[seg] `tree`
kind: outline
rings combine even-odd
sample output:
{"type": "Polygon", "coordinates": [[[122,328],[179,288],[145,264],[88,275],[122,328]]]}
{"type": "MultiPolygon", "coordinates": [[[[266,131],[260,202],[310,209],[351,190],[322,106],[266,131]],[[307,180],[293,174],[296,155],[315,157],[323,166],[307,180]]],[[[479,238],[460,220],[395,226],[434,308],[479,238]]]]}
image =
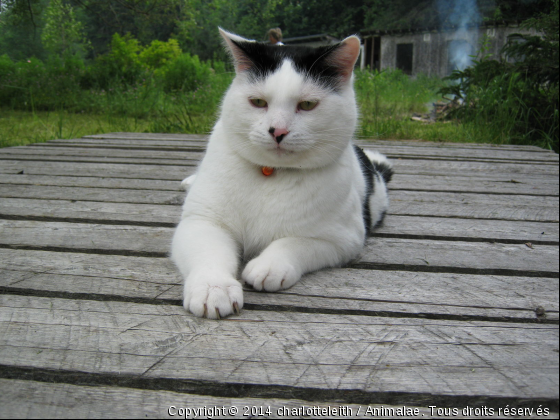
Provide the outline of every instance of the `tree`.
{"type": "Polygon", "coordinates": [[[90,0],[69,0],[71,4],[80,8],[83,13],[82,19],[86,30],[86,35],[92,46],[92,54],[96,56],[108,52],[113,35],[117,33],[122,36],[129,33],[143,45],[147,45],[153,40],[167,41],[177,31],[177,24],[182,18],[183,10],[189,7],[190,1],[182,0],[154,0],[150,1],[140,0],[108,0],[104,1],[90,0]]]}
{"type": "Polygon", "coordinates": [[[83,31],[83,24],[76,19],[74,11],[71,5],[62,3],[62,0],[51,0],[44,13],[44,20],[45,22],[41,37],[44,47],[51,53],[58,56],[65,56],[69,54],[83,53],[87,42],[85,39],[83,31]]]}
{"type": "Polygon", "coordinates": [[[14,60],[20,60],[27,59],[33,56],[43,59],[46,55],[40,39],[42,24],[42,13],[48,4],[48,0],[4,0],[0,9],[0,55],[7,53],[14,60]]]}

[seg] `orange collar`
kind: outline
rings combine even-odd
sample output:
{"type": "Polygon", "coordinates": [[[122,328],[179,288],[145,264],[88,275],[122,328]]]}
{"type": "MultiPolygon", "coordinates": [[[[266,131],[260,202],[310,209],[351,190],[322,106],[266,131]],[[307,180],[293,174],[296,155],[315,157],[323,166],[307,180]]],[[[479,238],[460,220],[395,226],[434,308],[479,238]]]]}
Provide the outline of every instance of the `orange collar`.
{"type": "Polygon", "coordinates": [[[263,175],[268,177],[269,176],[273,174],[274,170],[274,168],[265,166],[261,168],[261,170],[263,175]]]}

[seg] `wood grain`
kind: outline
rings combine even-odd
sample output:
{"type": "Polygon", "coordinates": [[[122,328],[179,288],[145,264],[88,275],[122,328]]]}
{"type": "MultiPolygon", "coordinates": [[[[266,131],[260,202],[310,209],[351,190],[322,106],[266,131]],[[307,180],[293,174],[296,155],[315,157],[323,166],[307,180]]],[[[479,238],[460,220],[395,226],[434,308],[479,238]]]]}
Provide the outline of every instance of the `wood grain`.
{"type": "Polygon", "coordinates": [[[361,257],[344,267],[327,269],[306,275],[293,287],[280,293],[260,293],[245,287],[245,308],[240,315],[217,322],[192,317],[181,307],[182,279],[167,255],[185,194],[179,182],[195,171],[206,147],[207,135],[111,133],[0,150],[0,417],[164,417],[169,405],[269,405],[274,408],[308,405],[365,407],[373,402],[386,406],[417,406],[425,417],[433,417],[427,406],[544,406],[558,412],[558,259],[558,155],[535,147],[427,143],[416,141],[358,141],[364,148],[381,150],[393,159],[396,173],[390,187],[391,209],[383,224],[367,242],[361,257]]]}
{"type": "MultiPolygon", "coordinates": [[[[171,414],[177,417],[181,409],[187,409],[191,418],[205,418],[211,416],[236,419],[245,418],[252,413],[272,413],[265,418],[280,419],[300,418],[299,415],[284,415],[284,413],[307,408],[334,410],[345,414],[344,418],[356,419],[363,418],[367,408],[397,408],[397,406],[373,404],[366,407],[354,404],[342,404],[293,399],[216,397],[168,391],[159,391],[110,386],[83,386],[67,384],[58,384],[29,381],[0,379],[0,416],[4,418],[65,418],[69,419],[82,418],[103,419],[126,418],[167,418],[171,414]],[[218,409],[236,407],[237,414],[224,416],[218,409]],[[26,405],[21,404],[20,400],[28,400],[26,405]],[[30,394],[34,398],[29,400],[30,394]]],[[[418,415],[431,416],[430,408],[414,407],[418,409],[418,415]]],[[[321,416],[321,418],[341,418],[339,415],[321,416]]]]}
{"type": "Polygon", "coordinates": [[[460,395],[489,395],[505,397],[557,398],[558,363],[549,363],[557,347],[558,329],[553,326],[508,325],[506,332],[500,324],[491,326],[473,322],[393,320],[389,326],[383,318],[245,311],[241,316],[220,323],[186,316],[181,307],[144,305],[128,303],[73,301],[55,299],[8,296],[1,299],[4,310],[0,316],[0,329],[10,325],[9,332],[1,337],[0,355],[5,364],[117,374],[125,373],[145,376],[211,381],[344,390],[360,389],[370,392],[452,393],[460,395]],[[27,326],[30,322],[36,326],[32,335],[27,326]]]}
{"type": "MultiPolygon", "coordinates": [[[[308,274],[292,288],[281,293],[256,293],[247,288],[245,298],[246,303],[258,305],[270,305],[348,311],[393,312],[420,316],[435,315],[518,318],[536,320],[535,308],[541,307],[546,311],[547,319],[558,319],[558,301],[555,296],[557,281],[553,279],[505,276],[418,272],[338,268],[308,274]]],[[[169,259],[162,258],[5,249],[0,249],[2,260],[0,264],[1,279],[0,286],[26,290],[61,292],[65,293],[107,295],[107,299],[132,298],[182,300],[182,279],[169,259]]]]}
{"type": "MultiPolygon", "coordinates": [[[[393,191],[390,196],[391,205],[389,210],[389,214],[412,216],[432,216],[465,218],[544,222],[557,223],[559,219],[557,210],[558,198],[545,196],[541,197],[506,195],[484,195],[468,193],[457,193],[418,191],[393,191]]],[[[113,203],[122,203],[174,205],[181,205],[184,200],[185,193],[180,191],[164,191],[149,189],[119,189],[115,188],[79,187],[70,188],[57,186],[20,185],[0,184],[0,197],[9,198],[73,201],[91,201],[113,203]]]]}
{"type": "MultiPolygon", "coordinates": [[[[525,244],[474,243],[458,241],[424,240],[420,242],[414,239],[390,238],[370,238],[357,263],[375,266],[402,266],[410,269],[428,267],[440,267],[477,270],[509,270],[529,273],[534,272],[558,273],[558,246],[537,245],[530,247],[525,244]]],[[[74,249],[81,251],[88,249],[98,252],[109,251],[122,252],[122,251],[166,254],[169,250],[173,233],[173,229],[123,226],[100,226],[88,224],[74,224],[48,223],[33,221],[8,221],[0,221],[1,243],[15,247],[26,246],[37,248],[55,248],[74,249]]]]}
{"type": "MultiPolygon", "coordinates": [[[[389,190],[453,192],[460,192],[484,194],[547,196],[558,197],[559,187],[558,178],[524,177],[522,182],[515,181],[508,177],[490,177],[481,179],[474,183],[471,178],[465,177],[423,176],[414,176],[397,173],[389,185],[389,190]]],[[[1,184],[91,187],[149,189],[180,191],[180,181],[195,170],[188,168],[179,172],[166,173],[167,179],[150,179],[141,174],[134,178],[128,173],[114,173],[112,177],[102,176],[58,176],[50,174],[18,174],[4,174],[0,179],[1,184]]]]}

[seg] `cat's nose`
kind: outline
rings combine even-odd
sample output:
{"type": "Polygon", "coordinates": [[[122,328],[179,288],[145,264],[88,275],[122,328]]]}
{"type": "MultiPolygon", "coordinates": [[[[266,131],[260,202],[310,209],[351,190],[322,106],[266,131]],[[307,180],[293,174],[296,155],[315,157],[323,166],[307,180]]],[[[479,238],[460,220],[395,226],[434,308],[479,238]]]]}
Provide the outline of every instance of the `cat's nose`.
{"type": "Polygon", "coordinates": [[[284,128],[280,128],[270,127],[269,132],[277,143],[279,144],[289,132],[288,130],[284,128]]]}

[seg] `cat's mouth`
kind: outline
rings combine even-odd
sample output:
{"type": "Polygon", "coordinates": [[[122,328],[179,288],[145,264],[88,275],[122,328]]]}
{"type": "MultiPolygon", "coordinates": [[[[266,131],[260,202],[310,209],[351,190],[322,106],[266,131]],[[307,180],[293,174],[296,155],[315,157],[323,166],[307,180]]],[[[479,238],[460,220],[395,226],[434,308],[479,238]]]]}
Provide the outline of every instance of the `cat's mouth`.
{"type": "Polygon", "coordinates": [[[268,143],[265,148],[268,152],[270,152],[279,157],[296,154],[295,153],[298,151],[292,149],[289,144],[287,144],[283,142],[279,143],[268,143]]]}
{"type": "Polygon", "coordinates": [[[274,149],[274,151],[277,156],[290,155],[295,153],[295,151],[286,149],[280,145],[276,145],[278,146],[274,149]]]}

